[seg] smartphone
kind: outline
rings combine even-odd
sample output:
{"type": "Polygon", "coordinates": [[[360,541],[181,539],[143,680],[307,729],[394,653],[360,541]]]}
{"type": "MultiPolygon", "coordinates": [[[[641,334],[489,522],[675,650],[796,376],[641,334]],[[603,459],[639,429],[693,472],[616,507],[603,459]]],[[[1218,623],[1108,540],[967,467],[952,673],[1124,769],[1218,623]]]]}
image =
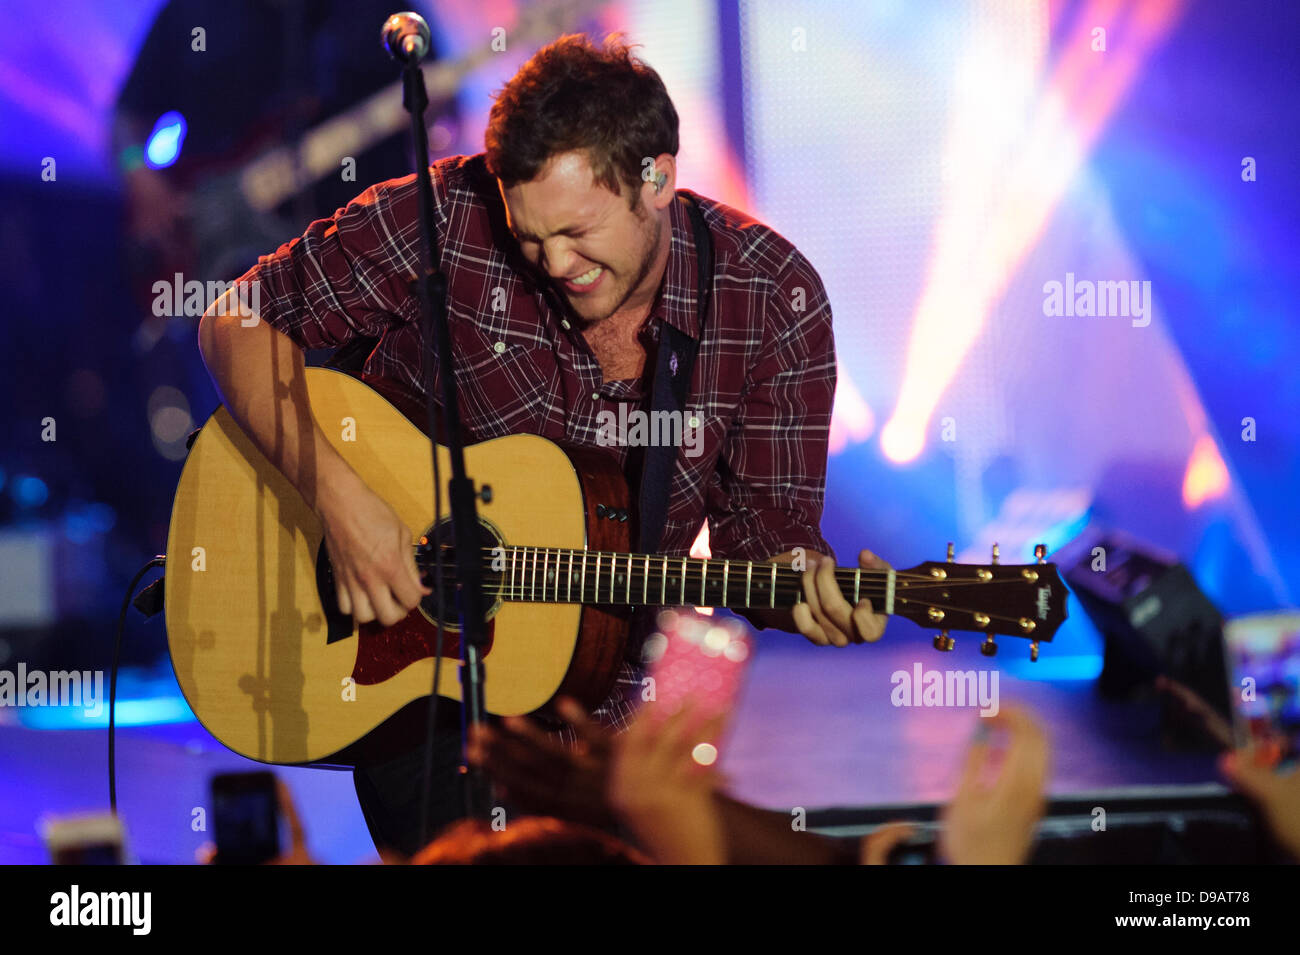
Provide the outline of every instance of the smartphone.
{"type": "Polygon", "coordinates": [[[121,820],[110,812],[44,817],[38,825],[53,865],[122,865],[127,863],[126,835],[121,820]]]}
{"type": "Polygon", "coordinates": [[[214,864],[253,865],[262,864],[279,856],[281,852],[279,804],[274,773],[267,771],[217,774],[212,778],[211,787],[216,849],[214,864]]]}
{"type": "Polygon", "coordinates": [[[650,719],[662,721],[690,701],[695,702],[697,718],[702,722],[729,711],[735,706],[742,686],[742,679],[753,652],[753,641],[746,623],[734,617],[702,614],[687,607],[662,610],[657,619],[657,630],[647,638],[643,653],[654,696],[646,702],[650,719]]]}
{"type": "Polygon", "coordinates": [[[1267,742],[1281,747],[1277,754],[1282,762],[1294,760],[1300,750],[1300,611],[1248,615],[1227,621],[1224,630],[1224,648],[1237,746],[1267,742]]]}

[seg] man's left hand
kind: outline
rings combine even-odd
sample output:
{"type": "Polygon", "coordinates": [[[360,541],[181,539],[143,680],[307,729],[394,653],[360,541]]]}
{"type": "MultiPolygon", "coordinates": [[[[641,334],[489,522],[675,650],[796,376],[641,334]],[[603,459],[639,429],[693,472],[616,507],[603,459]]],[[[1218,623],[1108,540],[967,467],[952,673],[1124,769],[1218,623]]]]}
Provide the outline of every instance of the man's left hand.
{"type": "MultiPolygon", "coordinates": [[[[863,597],[855,606],[848,602],[835,578],[835,562],[833,557],[808,552],[806,556],[807,566],[802,575],[803,600],[793,608],[793,619],[797,630],[811,642],[821,646],[832,645],[843,648],[851,643],[876,642],[883,634],[887,620],[886,615],[875,612],[871,601],[863,597]]],[[[872,570],[888,570],[890,566],[868,550],[859,553],[859,567],[872,570]]]]}

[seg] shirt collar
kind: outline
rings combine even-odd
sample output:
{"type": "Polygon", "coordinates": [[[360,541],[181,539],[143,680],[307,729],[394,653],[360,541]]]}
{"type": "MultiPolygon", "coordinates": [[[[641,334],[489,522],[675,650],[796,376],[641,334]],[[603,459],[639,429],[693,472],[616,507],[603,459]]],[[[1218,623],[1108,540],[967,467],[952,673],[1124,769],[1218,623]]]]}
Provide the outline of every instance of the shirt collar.
{"type": "Polygon", "coordinates": [[[692,223],[680,190],[670,206],[671,240],[663,285],[654,313],[693,339],[698,339],[700,334],[698,311],[698,265],[692,223]]]}

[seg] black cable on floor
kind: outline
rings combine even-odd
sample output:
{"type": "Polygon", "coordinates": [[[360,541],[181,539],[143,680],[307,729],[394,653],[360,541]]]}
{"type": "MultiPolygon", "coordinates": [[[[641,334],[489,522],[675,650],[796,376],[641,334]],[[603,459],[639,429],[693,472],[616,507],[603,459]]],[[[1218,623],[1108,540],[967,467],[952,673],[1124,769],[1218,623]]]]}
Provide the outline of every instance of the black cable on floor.
{"type": "Polygon", "coordinates": [[[151,568],[165,566],[165,555],[158,555],[151,560],[137,573],[128,587],[122,604],[116,631],[110,681],[110,694],[108,748],[110,803],[112,814],[117,815],[115,760],[115,716],[116,684],[127,612],[138,584],[151,568]]]}

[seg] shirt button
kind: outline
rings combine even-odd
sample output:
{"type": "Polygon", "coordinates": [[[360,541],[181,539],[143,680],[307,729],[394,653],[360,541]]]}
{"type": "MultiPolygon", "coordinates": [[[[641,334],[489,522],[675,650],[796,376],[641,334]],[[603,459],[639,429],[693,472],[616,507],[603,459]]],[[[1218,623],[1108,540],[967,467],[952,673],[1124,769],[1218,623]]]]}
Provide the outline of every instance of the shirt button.
{"type": "Polygon", "coordinates": [[[503,341],[499,341],[494,344],[494,351],[499,354],[504,352],[507,347],[503,341]]]}
{"type": "Polygon", "coordinates": [[[693,429],[699,428],[700,424],[700,419],[695,416],[691,416],[688,421],[688,426],[693,429]]]}
{"type": "Polygon", "coordinates": [[[571,326],[570,327],[570,322],[566,319],[561,319],[561,325],[564,330],[569,330],[571,326]]]}
{"type": "Polygon", "coordinates": [[[592,401],[596,401],[600,400],[600,396],[599,392],[592,392],[592,401]]]}

